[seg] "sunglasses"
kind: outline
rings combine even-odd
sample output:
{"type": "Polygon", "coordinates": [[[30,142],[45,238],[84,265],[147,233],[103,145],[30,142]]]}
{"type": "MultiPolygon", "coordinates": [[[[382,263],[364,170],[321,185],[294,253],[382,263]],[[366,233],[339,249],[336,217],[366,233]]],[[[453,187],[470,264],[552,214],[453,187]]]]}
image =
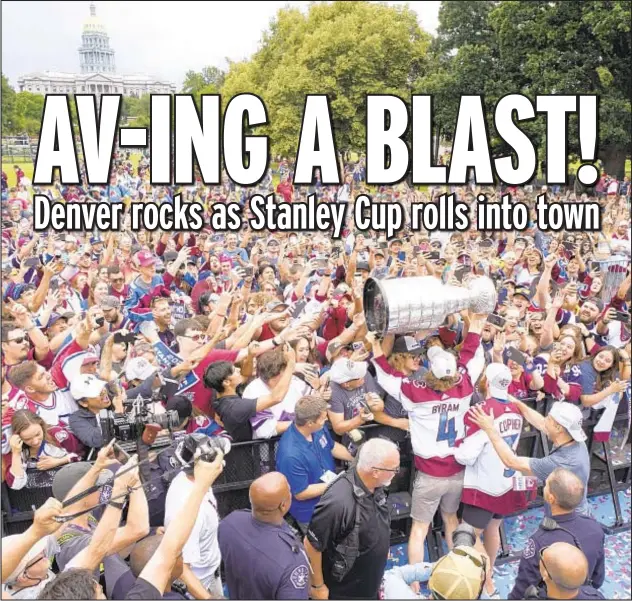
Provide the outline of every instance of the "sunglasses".
{"type": "Polygon", "coordinates": [[[25,336],[21,336],[23,337],[19,337],[12,339],[7,340],[10,342],[13,342],[17,344],[21,344],[28,340],[29,339],[25,336]]]}
{"type": "Polygon", "coordinates": [[[191,336],[187,335],[182,336],[190,339],[196,342],[198,342],[202,340],[204,340],[208,337],[204,334],[196,334],[191,336]]]}

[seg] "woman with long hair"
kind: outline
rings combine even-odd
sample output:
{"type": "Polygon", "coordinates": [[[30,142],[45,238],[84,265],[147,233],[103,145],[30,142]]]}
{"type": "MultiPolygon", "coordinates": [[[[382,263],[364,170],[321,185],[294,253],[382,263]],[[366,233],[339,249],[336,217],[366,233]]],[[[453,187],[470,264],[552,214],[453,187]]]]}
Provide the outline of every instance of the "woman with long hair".
{"type": "Polygon", "coordinates": [[[11,418],[12,435],[10,441],[11,454],[5,455],[6,467],[6,481],[10,488],[17,490],[27,487],[27,475],[26,470],[35,468],[41,471],[53,469],[81,459],[77,454],[67,452],[58,445],[56,441],[48,432],[48,426],[41,417],[28,410],[17,410],[11,418]]]}
{"type": "Polygon", "coordinates": [[[584,407],[593,407],[611,395],[625,391],[630,377],[630,362],[625,351],[617,349],[611,346],[607,346],[602,348],[593,356],[577,364],[577,369],[570,369],[573,377],[570,381],[572,386],[577,386],[574,396],[578,396],[581,403],[584,407]]]}
{"type": "Polygon", "coordinates": [[[516,284],[530,286],[533,281],[541,275],[544,265],[542,254],[537,248],[530,248],[524,251],[524,260],[525,258],[523,269],[518,274],[516,278],[516,284]]]}
{"type": "Polygon", "coordinates": [[[109,295],[109,284],[106,282],[98,280],[90,289],[89,293],[88,302],[90,307],[99,305],[105,296],[109,295]]]}

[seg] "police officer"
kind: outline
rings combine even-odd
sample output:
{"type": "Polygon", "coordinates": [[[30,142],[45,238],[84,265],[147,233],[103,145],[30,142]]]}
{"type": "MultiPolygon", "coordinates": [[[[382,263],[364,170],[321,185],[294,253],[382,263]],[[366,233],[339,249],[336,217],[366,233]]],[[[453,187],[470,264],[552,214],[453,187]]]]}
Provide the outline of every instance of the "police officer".
{"type": "Polygon", "coordinates": [[[588,562],[584,553],[577,547],[565,542],[556,542],[551,545],[541,549],[539,553],[539,567],[543,588],[537,591],[531,587],[526,592],[525,599],[606,599],[599,591],[586,583],[588,572],[588,562]]]}
{"type": "Polygon", "coordinates": [[[539,528],[527,542],[520,562],[515,584],[508,597],[510,599],[523,599],[527,588],[532,585],[537,586],[541,582],[540,551],[556,542],[563,542],[571,544],[581,550],[587,559],[589,584],[596,588],[602,586],[605,576],[604,553],[604,533],[602,527],[592,518],[576,513],[575,509],[580,505],[584,496],[584,485],[578,476],[564,468],[556,468],[547,478],[544,489],[544,498],[551,510],[551,518],[544,518],[539,528]]]}
{"type": "Polygon", "coordinates": [[[218,539],[225,568],[225,575],[231,599],[308,599],[309,563],[303,546],[283,518],[291,506],[292,500],[290,487],[285,476],[277,472],[270,472],[254,481],[250,487],[251,511],[245,510],[234,511],[219,523],[218,539]]]}
{"type": "Polygon", "coordinates": [[[314,511],[305,540],[305,546],[313,570],[310,595],[312,599],[377,599],[388,555],[390,542],[390,516],[384,487],[388,486],[400,469],[400,459],[398,447],[389,440],[374,438],[361,445],[357,465],[335,480],[324,493],[314,511]]]}

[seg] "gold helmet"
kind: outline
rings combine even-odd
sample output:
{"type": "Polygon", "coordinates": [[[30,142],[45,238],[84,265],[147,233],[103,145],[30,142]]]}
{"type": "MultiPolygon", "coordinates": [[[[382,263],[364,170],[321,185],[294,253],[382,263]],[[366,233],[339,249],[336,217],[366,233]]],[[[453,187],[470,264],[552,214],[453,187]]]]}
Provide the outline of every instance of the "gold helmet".
{"type": "Polygon", "coordinates": [[[449,553],[437,561],[432,571],[428,585],[434,599],[479,599],[482,592],[486,576],[486,557],[472,547],[466,546],[457,546],[449,553]]]}

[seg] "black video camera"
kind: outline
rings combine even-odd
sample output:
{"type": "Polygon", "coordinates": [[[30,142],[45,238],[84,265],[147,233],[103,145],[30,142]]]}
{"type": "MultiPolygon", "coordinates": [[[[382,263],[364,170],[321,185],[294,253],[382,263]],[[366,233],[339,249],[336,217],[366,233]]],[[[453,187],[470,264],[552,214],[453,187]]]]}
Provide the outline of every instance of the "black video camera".
{"type": "Polygon", "coordinates": [[[127,401],[123,404],[132,407],[130,412],[123,414],[116,414],[109,410],[102,410],[99,416],[103,440],[108,441],[114,438],[120,442],[132,442],[141,439],[148,424],[156,424],[163,429],[173,430],[179,426],[180,420],[177,411],[172,410],[157,414],[149,407],[154,402],[153,398],[138,397],[131,401],[127,401]]]}

